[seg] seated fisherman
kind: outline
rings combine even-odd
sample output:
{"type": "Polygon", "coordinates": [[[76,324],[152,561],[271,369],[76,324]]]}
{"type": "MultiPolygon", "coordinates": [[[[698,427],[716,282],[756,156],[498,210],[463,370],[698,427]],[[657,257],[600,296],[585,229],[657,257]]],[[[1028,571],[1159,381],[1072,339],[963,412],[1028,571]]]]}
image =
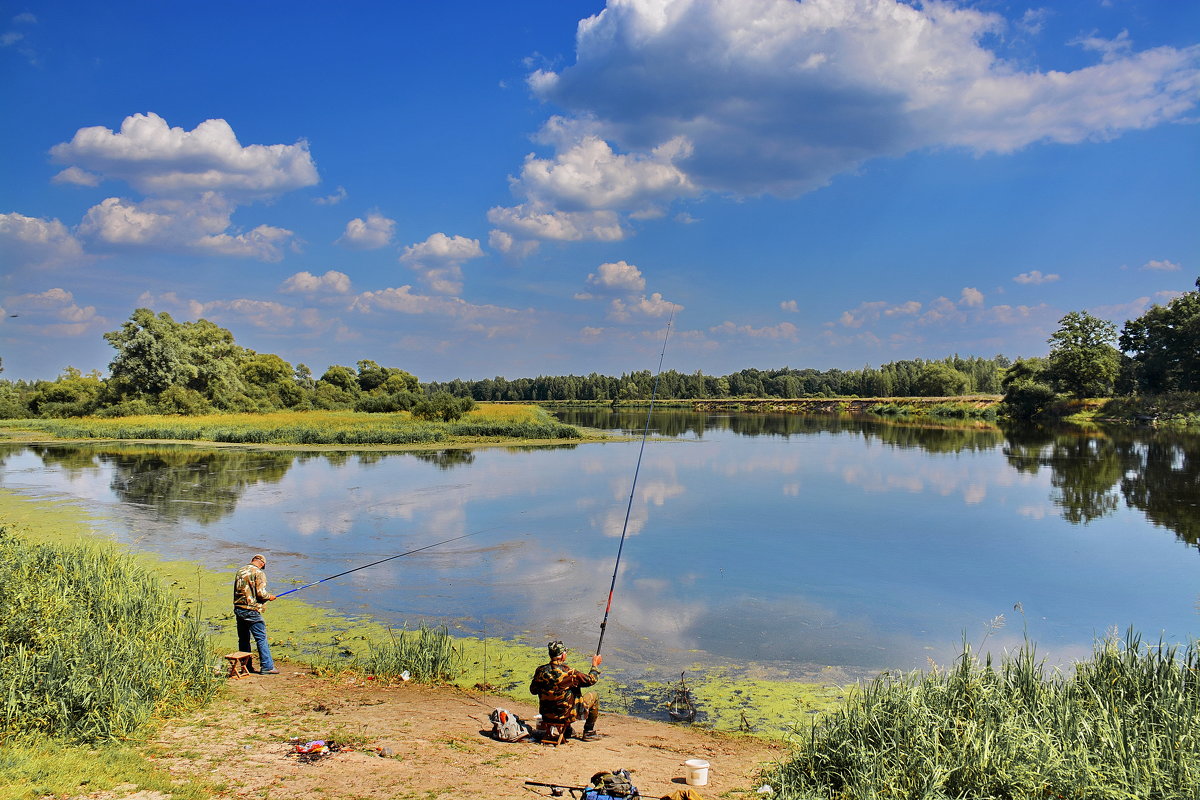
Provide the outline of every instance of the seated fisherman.
{"type": "Polygon", "coordinates": [[[567,649],[561,640],[548,643],[549,663],[540,666],[536,669],[530,685],[530,693],[539,696],[539,711],[544,723],[567,725],[567,735],[572,734],[571,723],[581,717],[586,717],[581,738],[587,742],[600,736],[595,730],[599,712],[598,695],[593,692],[581,695],[580,688],[594,685],[598,679],[601,660],[599,654],[592,658],[592,668],[588,674],[581,673],[566,664],[567,649]]]}

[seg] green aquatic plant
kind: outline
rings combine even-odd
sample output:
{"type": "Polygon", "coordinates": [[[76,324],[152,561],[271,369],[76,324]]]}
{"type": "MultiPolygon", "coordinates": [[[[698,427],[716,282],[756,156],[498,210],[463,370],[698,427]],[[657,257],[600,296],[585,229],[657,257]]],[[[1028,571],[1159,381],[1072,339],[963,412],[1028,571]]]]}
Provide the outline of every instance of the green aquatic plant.
{"type": "Polygon", "coordinates": [[[422,624],[416,631],[388,629],[389,639],[381,643],[372,641],[367,654],[348,657],[327,656],[313,660],[313,665],[318,671],[332,673],[350,671],[386,681],[414,680],[420,683],[449,682],[462,672],[461,656],[456,650],[454,640],[445,627],[432,627],[422,624]]]}
{"type": "Polygon", "coordinates": [[[28,734],[63,737],[87,742],[133,737],[150,719],[198,707],[216,691],[218,680],[208,638],[197,618],[185,612],[181,603],[155,576],[112,548],[31,544],[0,527],[0,654],[0,738],[28,734]]]}
{"type": "Polygon", "coordinates": [[[994,667],[990,657],[982,664],[967,647],[952,668],[903,675],[883,674],[852,695],[846,706],[812,725],[790,760],[763,775],[781,800],[808,800],[840,798],[1018,800],[1028,798],[1141,798],[1159,800],[1193,800],[1200,781],[1200,648],[1145,644],[1131,630],[1123,641],[1110,637],[1096,643],[1092,659],[1076,664],[1072,674],[1047,669],[1030,642],[994,667]]]}

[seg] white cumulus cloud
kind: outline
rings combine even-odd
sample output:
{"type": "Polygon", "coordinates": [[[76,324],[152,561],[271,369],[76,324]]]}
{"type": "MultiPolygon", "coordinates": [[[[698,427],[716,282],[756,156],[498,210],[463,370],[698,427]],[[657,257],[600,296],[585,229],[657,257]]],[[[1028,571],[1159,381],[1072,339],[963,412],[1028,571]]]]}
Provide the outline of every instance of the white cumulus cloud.
{"type": "Polygon", "coordinates": [[[1141,268],[1145,270],[1164,271],[1177,271],[1181,269],[1180,265],[1171,261],[1165,260],[1150,260],[1141,268]]]}
{"type": "Polygon", "coordinates": [[[72,293],[60,287],[55,287],[44,292],[16,295],[5,298],[5,307],[11,313],[19,313],[25,322],[36,325],[39,333],[53,336],[70,337],[82,335],[107,324],[106,320],[98,315],[94,306],[79,306],[72,293]]]}
{"type": "Polygon", "coordinates": [[[644,296],[633,300],[623,300],[615,297],[610,304],[609,316],[614,320],[627,321],[636,316],[653,318],[668,316],[673,313],[683,310],[683,306],[664,299],[661,293],[655,292],[648,297],[644,296]]]}
{"type": "Polygon", "coordinates": [[[439,232],[431,235],[425,240],[406,247],[398,260],[416,270],[433,290],[446,294],[456,294],[461,292],[463,276],[461,266],[467,260],[481,257],[483,253],[478,240],[456,235],[451,237],[439,232]]]}
{"type": "Polygon", "coordinates": [[[13,265],[49,267],[60,266],[80,261],[84,257],[82,245],[70,230],[58,219],[46,219],[29,217],[18,213],[0,213],[0,245],[13,265]]]}
{"type": "Polygon", "coordinates": [[[646,282],[640,270],[635,266],[622,261],[602,263],[598,268],[596,273],[589,274],[587,280],[588,284],[601,290],[634,293],[645,291],[646,282]]]}
{"type": "Polygon", "coordinates": [[[350,291],[351,283],[349,276],[337,270],[329,270],[319,277],[307,271],[297,272],[285,280],[280,289],[283,293],[306,293],[311,294],[322,293],[345,294],[350,291]]]}
{"type": "Polygon", "coordinates": [[[52,182],[58,184],[70,184],[82,186],[93,187],[98,186],[101,181],[101,176],[89,172],[78,167],[72,166],[61,171],[52,178],[52,182]]]}
{"type": "Polygon", "coordinates": [[[439,315],[470,320],[482,318],[502,318],[521,313],[516,310],[499,306],[471,304],[459,298],[436,295],[422,295],[413,293],[411,284],[398,287],[364,292],[356,296],[350,306],[350,310],[366,314],[377,312],[392,312],[417,315],[424,314],[439,315]]]}
{"type": "Polygon", "coordinates": [[[493,207],[488,211],[487,220],[515,240],[600,241],[619,241],[625,238],[626,232],[617,213],[610,210],[588,211],[561,211],[539,203],[525,203],[510,207],[493,207]]]}
{"type": "Polygon", "coordinates": [[[292,230],[262,223],[247,231],[234,226],[232,216],[241,203],[272,198],[280,194],[317,183],[317,170],[304,141],[291,145],[241,145],[226,120],[209,119],[190,131],[169,125],[155,113],[126,116],[118,132],[98,125],[79,129],[71,140],[50,148],[54,161],[69,165],[55,176],[54,182],[94,187],[106,179],[122,180],[144,195],[141,200],[111,196],[89,209],[77,230],[87,243],[104,247],[148,247],[164,250],[188,250],[267,261],[282,260],[287,245],[297,248],[292,230]]]}
{"type": "Polygon", "coordinates": [[[518,193],[568,211],[581,211],[603,209],[643,209],[658,202],[695,192],[690,180],[671,162],[690,153],[690,147],[681,138],[654,149],[649,155],[635,154],[617,155],[608,143],[594,136],[587,136],[551,160],[528,155],[516,186],[518,193]]]}
{"type": "Polygon", "coordinates": [[[245,233],[231,232],[231,216],[236,206],[229,200],[217,192],[207,192],[196,198],[150,198],[138,203],[111,196],[89,210],[78,228],[80,236],[103,247],[153,247],[166,250],[185,249],[275,262],[283,259],[283,247],[294,239],[293,231],[263,224],[245,233]]]}
{"type": "Polygon", "coordinates": [[[335,243],[354,249],[366,250],[382,248],[391,243],[393,237],[396,224],[395,220],[388,218],[377,212],[369,212],[365,219],[356,218],[349,221],[342,236],[337,239],[335,243]]]}
{"type": "Polygon", "coordinates": [[[797,340],[799,331],[795,324],[788,322],[781,322],[776,325],[756,328],[750,325],[738,325],[729,320],[710,328],[710,332],[717,335],[730,336],[742,336],[752,338],[775,340],[797,340]]]}
{"type": "Polygon", "coordinates": [[[964,306],[971,307],[982,307],[984,300],[984,294],[977,289],[972,287],[966,287],[962,289],[959,303],[964,306]]]}
{"type": "Polygon", "coordinates": [[[1032,270],[1025,273],[1021,273],[1014,277],[1013,281],[1020,284],[1027,284],[1038,285],[1044,283],[1053,282],[1059,280],[1060,276],[1054,273],[1044,274],[1038,270],[1032,270]]]}
{"type": "Polygon", "coordinates": [[[117,133],[100,125],[78,129],[71,141],[55,145],[50,152],[55,161],[72,165],[96,174],[125,181],[143,194],[174,195],[213,191],[252,196],[270,196],[316,184],[319,177],[306,143],[242,146],[228,123],[222,119],[207,119],[191,131],[169,126],[163,118],[152,112],[126,117],[117,133]]]}
{"type": "MultiPolygon", "coordinates": [[[[932,147],[961,147],[977,153],[1005,153],[1041,141],[1069,143],[1106,138],[1186,117],[1196,104],[1200,85],[1200,47],[1132,49],[1124,37],[1104,43],[1094,37],[1078,42],[1098,54],[1097,62],[1071,71],[1038,71],[1004,59],[988,47],[989,37],[1002,37],[1011,24],[1000,15],[953,2],[912,3],[885,0],[610,0],[606,9],[578,24],[575,63],[557,71],[535,70],[527,80],[536,95],[568,111],[571,121],[554,125],[559,129],[575,128],[651,161],[657,147],[676,142],[677,153],[667,164],[676,171],[679,192],[701,189],[744,194],[794,195],[814,189],[870,160],[932,147]]],[[[1015,24],[1029,28],[1028,15],[1015,24]]]]}

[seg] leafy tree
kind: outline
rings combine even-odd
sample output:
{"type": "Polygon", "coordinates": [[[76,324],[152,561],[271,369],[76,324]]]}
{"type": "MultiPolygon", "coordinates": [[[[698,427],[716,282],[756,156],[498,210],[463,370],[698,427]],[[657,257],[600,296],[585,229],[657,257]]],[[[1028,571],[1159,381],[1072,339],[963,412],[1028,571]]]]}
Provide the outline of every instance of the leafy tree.
{"type": "Polygon", "coordinates": [[[939,397],[960,395],[965,393],[969,381],[968,377],[954,367],[941,363],[928,363],[922,366],[916,377],[914,388],[916,396],[939,397]]]}
{"type": "Polygon", "coordinates": [[[110,387],[117,397],[160,394],[171,386],[185,385],[197,372],[188,362],[188,348],[178,325],[166,311],[156,314],[146,307],[135,310],[128,321],[118,330],[105,333],[104,337],[118,352],[109,366],[110,387]]]}
{"type": "Polygon", "coordinates": [[[247,396],[247,387],[238,368],[249,352],[237,345],[231,332],[207,320],[178,323],[166,312],[155,313],[150,309],[138,308],[119,330],[105,333],[104,337],[118,352],[109,366],[108,401],[114,403],[140,398],[156,401],[171,387],[194,391],[202,400],[181,402],[182,395],[174,394],[168,404],[169,413],[183,413],[176,409],[212,406],[229,410],[251,410],[256,406],[247,396]]]}
{"type": "Polygon", "coordinates": [[[312,376],[312,372],[310,368],[303,363],[297,363],[294,372],[294,377],[296,384],[301,388],[312,392],[316,387],[316,381],[312,376]]]}
{"type": "Polygon", "coordinates": [[[1126,322],[1119,339],[1120,350],[1131,354],[1129,361],[1131,383],[1140,393],[1159,394],[1172,391],[1200,391],[1200,277],[1196,282],[1197,290],[1186,293],[1172,300],[1165,306],[1155,305],[1139,318],[1126,322]]]}
{"type": "Polygon", "coordinates": [[[318,384],[323,383],[327,384],[346,393],[357,394],[360,390],[357,373],[348,367],[340,365],[331,365],[319,380],[318,384]]]}
{"type": "Polygon", "coordinates": [[[1120,365],[1120,354],[1113,345],[1117,339],[1116,328],[1112,323],[1082,311],[1068,313],[1059,322],[1060,328],[1047,339],[1052,346],[1048,359],[1047,377],[1054,388],[1078,398],[1111,396],[1120,365]]]}

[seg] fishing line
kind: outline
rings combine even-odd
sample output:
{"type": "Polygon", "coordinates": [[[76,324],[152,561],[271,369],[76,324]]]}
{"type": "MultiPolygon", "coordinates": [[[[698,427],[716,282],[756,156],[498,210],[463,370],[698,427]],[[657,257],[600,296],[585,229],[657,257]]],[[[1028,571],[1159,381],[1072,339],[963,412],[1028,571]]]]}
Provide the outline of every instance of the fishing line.
{"type": "Polygon", "coordinates": [[[394,555],[360,566],[351,569],[287,591],[276,595],[277,598],[320,584],[333,579],[389,561],[453,542],[495,530],[504,526],[498,525],[431,544],[398,554],[394,555]]]}
{"type": "Polygon", "coordinates": [[[653,386],[651,400],[647,415],[625,516],[603,619],[600,626],[600,634],[595,653],[596,658],[599,658],[613,599],[620,561],[626,537],[639,472],[650,427],[651,417],[661,376],[663,360],[673,321],[674,309],[668,321],[657,371],[653,386]]]}

